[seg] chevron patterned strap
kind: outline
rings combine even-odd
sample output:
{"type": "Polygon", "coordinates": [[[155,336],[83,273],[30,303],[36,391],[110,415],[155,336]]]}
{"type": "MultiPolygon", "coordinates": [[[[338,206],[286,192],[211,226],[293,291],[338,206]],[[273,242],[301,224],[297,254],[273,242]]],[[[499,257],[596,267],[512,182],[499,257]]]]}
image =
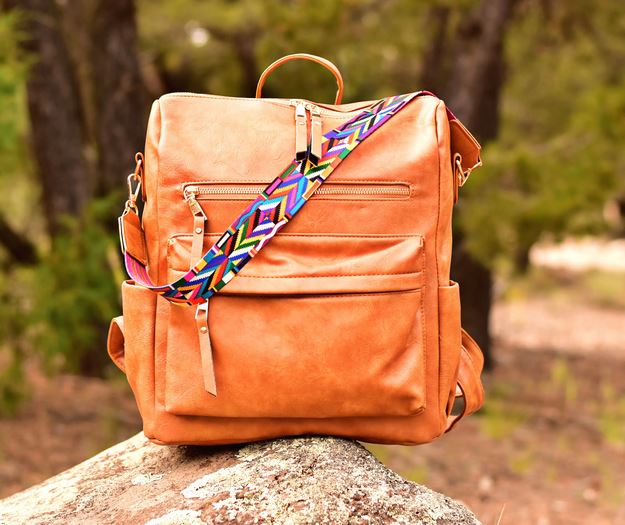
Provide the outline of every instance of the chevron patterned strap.
{"type": "Polygon", "coordinates": [[[191,270],[174,282],[160,286],[155,285],[149,277],[146,266],[126,251],[124,255],[127,272],[135,282],[152,290],[172,302],[191,305],[203,303],[211,296],[222,289],[270,240],[300,209],[345,158],[364,140],[416,97],[427,93],[418,92],[383,99],[353,118],[325,134],[322,141],[322,155],[316,166],[308,160],[293,160],[283,173],[267,186],[234,222],[215,244],[211,247],[191,270]]]}

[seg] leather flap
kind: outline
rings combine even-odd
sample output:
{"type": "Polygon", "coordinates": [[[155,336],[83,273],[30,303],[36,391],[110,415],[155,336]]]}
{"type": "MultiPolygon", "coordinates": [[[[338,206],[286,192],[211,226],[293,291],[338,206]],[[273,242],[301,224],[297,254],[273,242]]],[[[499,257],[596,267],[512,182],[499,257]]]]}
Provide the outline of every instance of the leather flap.
{"type": "Polygon", "coordinates": [[[481,147],[479,143],[464,125],[459,120],[455,118],[449,122],[450,128],[451,152],[452,160],[457,152],[462,158],[461,162],[463,171],[468,172],[480,164],[480,155],[481,147]]]}
{"type": "MultiPolygon", "coordinates": [[[[380,292],[413,290],[422,287],[424,278],[423,271],[424,260],[423,239],[420,235],[316,235],[279,233],[272,241],[271,247],[260,252],[229,284],[223,294],[302,294],[380,292]]],[[[188,271],[190,259],[191,235],[175,235],[168,244],[168,255],[169,279],[173,279],[188,271]]],[[[206,235],[204,246],[205,250],[218,239],[219,235],[206,235]]]]}

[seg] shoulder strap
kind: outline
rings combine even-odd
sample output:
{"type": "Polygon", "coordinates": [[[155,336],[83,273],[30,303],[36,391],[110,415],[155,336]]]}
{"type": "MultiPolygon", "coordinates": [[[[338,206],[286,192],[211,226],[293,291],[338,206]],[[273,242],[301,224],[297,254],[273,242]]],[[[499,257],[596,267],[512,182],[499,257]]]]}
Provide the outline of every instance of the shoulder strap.
{"type": "MultiPolygon", "coordinates": [[[[147,253],[137,207],[135,201],[138,196],[139,188],[133,191],[131,187],[131,179],[138,179],[137,171],[129,176],[130,197],[119,220],[120,240],[128,274],[135,282],[152,290],[174,303],[201,304],[227,284],[303,206],[317,189],[360,142],[364,140],[416,97],[426,95],[434,96],[430,91],[419,92],[382,99],[366,110],[324,135],[322,142],[322,156],[316,164],[308,158],[302,160],[294,159],[281,175],[268,185],[232,224],[221,237],[186,274],[176,281],[159,287],[152,282],[147,271],[147,253]]],[[[480,165],[480,147],[477,142],[451,111],[447,110],[450,126],[450,130],[455,193],[465,181],[472,169],[480,165]]],[[[137,166],[141,167],[142,159],[137,159],[137,166]]]]}
{"type": "Polygon", "coordinates": [[[416,97],[426,93],[418,92],[383,99],[343,124],[325,134],[322,141],[322,156],[316,164],[307,159],[301,161],[296,159],[271,183],[258,196],[231,225],[221,237],[184,276],[169,284],[158,286],[153,283],[148,275],[144,250],[134,253],[127,249],[125,240],[134,234],[140,226],[137,210],[130,200],[119,222],[122,244],[127,272],[135,282],[152,290],[172,302],[192,305],[202,303],[225,286],[270,240],[298,212],[317,189],[356,147],[416,97]]]}

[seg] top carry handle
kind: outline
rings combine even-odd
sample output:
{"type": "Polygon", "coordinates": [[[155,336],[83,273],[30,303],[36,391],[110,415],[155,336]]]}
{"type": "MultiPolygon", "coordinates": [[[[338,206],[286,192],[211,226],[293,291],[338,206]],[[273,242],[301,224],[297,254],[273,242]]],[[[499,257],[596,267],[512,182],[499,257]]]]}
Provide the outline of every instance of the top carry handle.
{"type": "Polygon", "coordinates": [[[344,83],[342,76],[337,66],[327,59],[315,55],[304,53],[297,53],[295,54],[287,55],[275,61],[266,68],[261,75],[258,82],[255,95],[257,99],[262,97],[262,90],[267,78],[275,69],[288,62],[296,60],[302,60],[311,61],[320,64],[334,75],[337,83],[337,90],[334,103],[338,105],[342,100],[344,83]]]}

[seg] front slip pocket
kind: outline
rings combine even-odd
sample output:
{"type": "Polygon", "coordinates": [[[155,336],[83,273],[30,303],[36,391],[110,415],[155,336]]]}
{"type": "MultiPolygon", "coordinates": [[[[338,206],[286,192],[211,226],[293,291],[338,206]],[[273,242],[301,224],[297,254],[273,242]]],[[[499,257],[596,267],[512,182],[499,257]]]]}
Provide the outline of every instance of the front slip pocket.
{"type": "MultiPolygon", "coordinates": [[[[422,237],[385,235],[355,236],[311,236],[300,234],[280,234],[222,292],[209,299],[208,322],[218,395],[213,396],[204,389],[195,308],[172,305],[169,318],[166,357],[165,404],[168,412],[180,415],[257,418],[268,417],[313,418],[408,415],[420,412],[425,407],[423,316],[424,253],[422,237]]],[[[189,266],[190,238],[178,236],[169,245],[170,279],[189,266]]]]}

